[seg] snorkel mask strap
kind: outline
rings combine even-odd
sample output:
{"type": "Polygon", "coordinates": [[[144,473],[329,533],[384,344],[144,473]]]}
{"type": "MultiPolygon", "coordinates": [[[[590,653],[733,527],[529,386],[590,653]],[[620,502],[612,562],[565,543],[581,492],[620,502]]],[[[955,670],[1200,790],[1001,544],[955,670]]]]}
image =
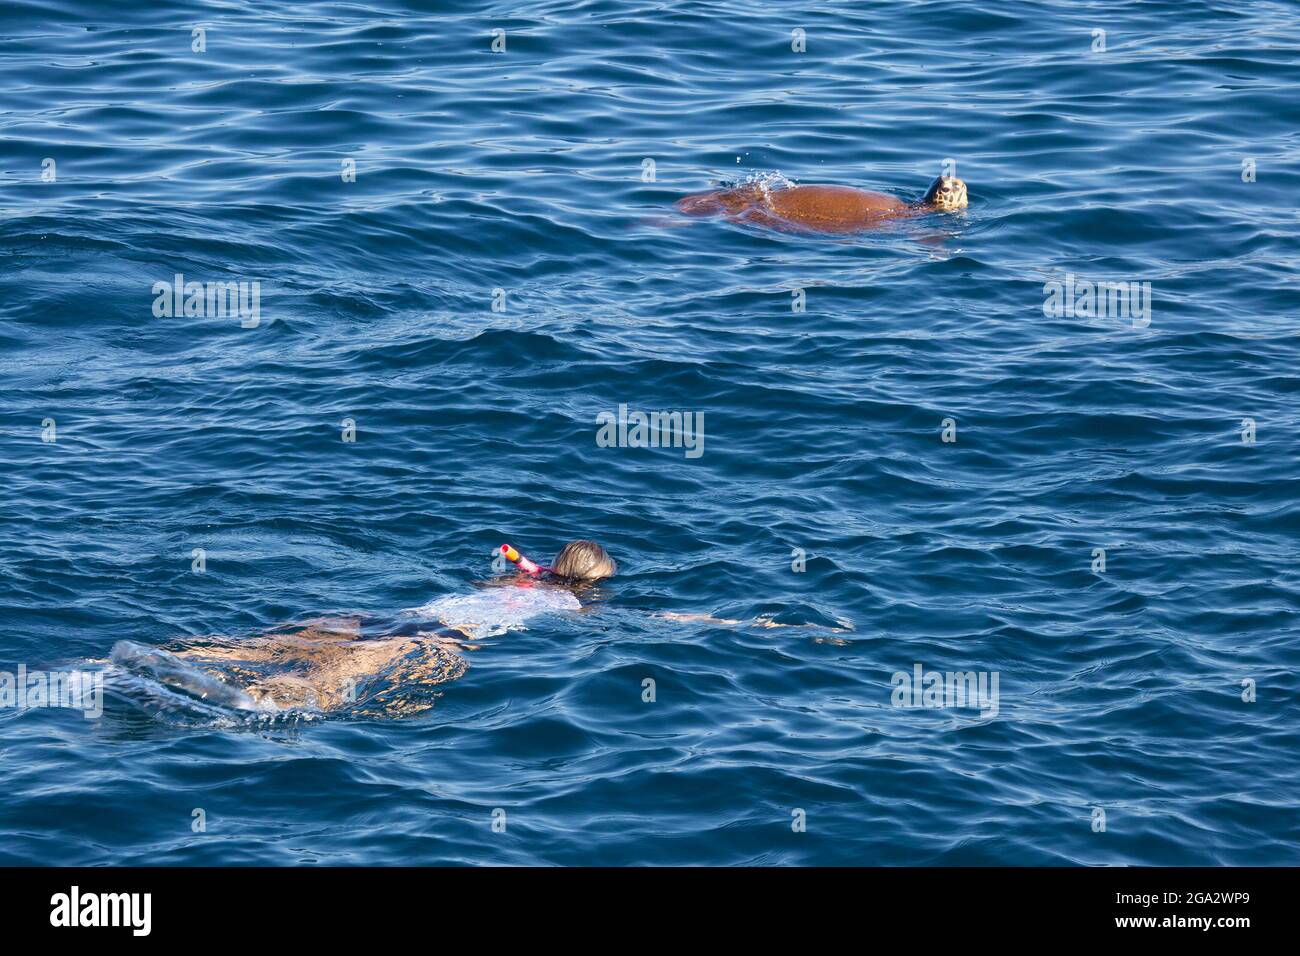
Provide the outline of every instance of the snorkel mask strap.
{"type": "Polygon", "coordinates": [[[536,576],[542,573],[553,573],[550,567],[537,564],[526,557],[509,544],[503,544],[500,548],[501,552],[521,570],[531,575],[536,576]]]}

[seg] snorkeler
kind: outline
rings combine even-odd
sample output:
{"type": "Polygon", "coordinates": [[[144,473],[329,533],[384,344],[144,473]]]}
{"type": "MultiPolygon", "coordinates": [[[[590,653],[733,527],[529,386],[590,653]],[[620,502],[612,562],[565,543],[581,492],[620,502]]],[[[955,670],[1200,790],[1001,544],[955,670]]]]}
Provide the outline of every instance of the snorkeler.
{"type": "MultiPolygon", "coordinates": [[[[463,652],[477,649],[477,641],[521,628],[524,622],[544,614],[582,610],[579,598],[591,585],[617,574],[617,564],[600,544],[585,538],[568,543],[548,566],[531,560],[507,543],[496,553],[515,564],[521,574],[484,581],[474,592],[446,595],[392,618],[352,616],[314,619],[239,638],[213,637],[177,640],[167,650],[122,640],[113,647],[112,661],[131,672],[219,706],[260,713],[348,711],[354,715],[409,716],[429,710],[440,692],[429,689],[460,677],[469,668],[463,652]]],[[[694,613],[658,612],[652,616],[676,622],[730,627],[813,628],[833,635],[854,630],[851,622],[836,619],[834,626],[776,622],[769,614],[746,620],[694,613]]],[[[815,638],[843,644],[840,637],[815,638]]]]}
{"type": "Polygon", "coordinates": [[[465,641],[503,633],[532,617],[549,612],[581,609],[574,589],[615,575],[618,566],[600,544],[583,538],[567,544],[548,567],[529,560],[508,544],[500,551],[530,577],[512,587],[501,587],[471,595],[450,595],[404,613],[398,622],[352,617],[321,618],[239,639],[216,637],[178,641],[170,651],[121,640],[113,647],[112,662],[210,701],[230,703],[238,709],[272,713],[282,710],[329,711],[356,704],[364,696],[368,711],[403,717],[432,707],[432,695],[419,696],[410,691],[457,679],[469,667],[461,653],[476,646],[465,641]],[[363,624],[378,635],[363,637],[363,624]],[[430,620],[444,629],[427,630],[430,620]]]}
{"type": "Polygon", "coordinates": [[[501,553],[523,571],[534,576],[546,574],[557,579],[576,582],[591,582],[616,575],[617,565],[601,545],[591,540],[581,539],[567,543],[550,566],[539,565],[524,556],[509,544],[501,544],[501,553]]]}

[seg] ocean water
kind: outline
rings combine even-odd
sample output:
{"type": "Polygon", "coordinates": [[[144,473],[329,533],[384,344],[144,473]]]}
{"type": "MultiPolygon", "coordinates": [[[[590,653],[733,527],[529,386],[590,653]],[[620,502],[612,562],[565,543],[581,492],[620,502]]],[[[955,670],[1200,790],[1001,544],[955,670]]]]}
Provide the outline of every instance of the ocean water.
{"type": "Polygon", "coordinates": [[[67,708],[0,706],[0,862],[32,864],[1275,864],[1300,862],[1299,381],[1300,12],[1283,2],[733,2],[299,3],[6,0],[0,27],[0,670],[99,670],[116,642],[253,634],[286,621],[350,612],[384,616],[473,592],[505,540],[543,561],[571,537],[599,539],[621,572],[568,610],[480,640],[430,712],[416,718],[181,719],[132,685],[109,679],[99,719],[67,708]],[[856,185],[916,199],[947,162],[969,184],[970,208],[841,238],[795,235],[676,216],[673,201],[712,184],[762,177],[856,185]],[[623,407],[704,422],[696,447],[601,447],[598,419],[623,407]],[[257,312],[240,316],[155,314],[155,284],[257,281],[257,312]],[[894,706],[917,670],[980,674],[992,707],[894,706]],[[1130,314],[1052,306],[1051,282],[1135,282],[1130,314]]]}

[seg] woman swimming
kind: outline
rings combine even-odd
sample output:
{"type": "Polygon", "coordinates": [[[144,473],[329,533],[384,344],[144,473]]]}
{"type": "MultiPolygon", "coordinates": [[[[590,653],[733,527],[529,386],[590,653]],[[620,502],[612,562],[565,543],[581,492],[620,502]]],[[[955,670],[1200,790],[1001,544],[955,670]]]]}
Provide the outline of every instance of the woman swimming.
{"type": "Polygon", "coordinates": [[[206,700],[240,709],[271,713],[285,710],[330,712],[364,703],[364,711],[404,717],[431,708],[435,695],[412,692],[459,678],[468,666],[461,653],[475,646],[465,642],[521,627],[524,621],[543,613],[581,608],[573,589],[615,575],[618,566],[599,543],[585,539],[569,542],[549,566],[537,565],[510,548],[532,571],[514,585],[468,595],[451,595],[404,613],[398,621],[352,617],[320,618],[242,638],[213,637],[176,641],[169,650],[121,640],[113,647],[113,663],[206,700]],[[377,636],[365,637],[362,630],[378,631],[377,636]],[[443,629],[427,629],[431,620],[443,629]]]}

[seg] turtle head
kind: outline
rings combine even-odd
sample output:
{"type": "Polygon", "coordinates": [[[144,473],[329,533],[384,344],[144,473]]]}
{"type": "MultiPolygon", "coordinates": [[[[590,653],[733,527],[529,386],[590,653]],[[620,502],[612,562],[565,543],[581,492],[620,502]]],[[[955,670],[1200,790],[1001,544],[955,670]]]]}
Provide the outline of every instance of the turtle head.
{"type": "Polygon", "coordinates": [[[955,176],[939,176],[933,181],[921,202],[942,211],[954,211],[965,208],[968,204],[966,183],[955,176]]]}

